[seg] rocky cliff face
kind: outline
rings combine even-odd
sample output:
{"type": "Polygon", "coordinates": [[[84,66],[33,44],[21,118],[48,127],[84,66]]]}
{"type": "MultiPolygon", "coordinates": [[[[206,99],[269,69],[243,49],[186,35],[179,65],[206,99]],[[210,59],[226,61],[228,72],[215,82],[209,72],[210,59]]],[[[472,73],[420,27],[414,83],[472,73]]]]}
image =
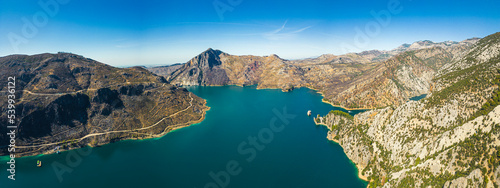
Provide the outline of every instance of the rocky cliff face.
{"type": "Polygon", "coordinates": [[[460,42],[449,42],[435,43],[428,41],[422,41],[409,45],[405,45],[390,51],[381,51],[375,50],[358,53],[352,53],[338,56],[326,54],[316,58],[289,61],[282,59],[275,55],[263,57],[255,56],[234,56],[217,50],[209,49],[181,66],[176,71],[167,70],[163,67],[152,68],[148,70],[167,77],[169,82],[174,84],[191,85],[252,85],[257,84],[259,88],[280,88],[286,92],[296,87],[308,87],[316,89],[325,95],[325,100],[335,105],[353,108],[374,108],[400,104],[412,97],[431,92],[435,72],[441,67],[448,64],[453,59],[459,57],[473,45],[479,39],[471,39],[460,42]]]}
{"type": "Polygon", "coordinates": [[[229,79],[226,72],[220,65],[222,64],[221,59],[225,55],[222,51],[209,49],[208,50],[197,56],[185,64],[175,71],[169,76],[169,80],[175,80],[179,83],[185,85],[225,85],[229,83],[229,79]]]}
{"type": "Polygon", "coordinates": [[[260,89],[268,87],[275,88],[286,88],[292,85],[303,85],[304,83],[300,75],[304,73],[299,67],[289,64],[284,60],[275,55],[263,57],[255,56],[235,56],[227,54],[218,50],[209,49],[184,64],[178,69],[170,73],[166,71],[162,72],[160,68],[151,68],[150,71],[155,72],[166,77],[171,84],[190,85],[251,85],[258,84],[260,89]]]}
{"type": "MultiPolygon", "coordinates": [[[[0,83],[0,111],[7,112],[7,77],[16,77],[16,127],[18,125],[16,145],[16,156],[31,155],[48,152],[53,152],[53,148],[59,146],[62,150],[81,147],[87,145],[99,145],[124,139],[147,138],[160,136],[175,128],[186,126],[203,118],[206,109],[204,100],[182,89],[168,84],[163,77],[157,76],[142,68],[138,67],[123,69],[112,67],[78,55],[63,53],[57,54],[43,54],[30,56],[22,55],[13,55],[0,58],[0,79],[5,80],[0,83]]],[[[0,115],[0,131],[5,132],[8,124],[6,112],[0,115]]],[[[0,134],[0,146],[8,145],[7,134],[0,134]]],[[[0,155],[8,154],[6,147],[0,147],[0,155]]]]}
{"type": "MultiPolygon", "coordinates": [[[[453,55],[443,48],[437,47],[433,47],[419,50],[404,52],[389,59],[379,64],[376,64],[373,70],[369,71],[352,79],[348,84],[348,88],[334,93],[329,100],[337,105],[351,107],[355,107],[372,108],[391,105],[399,105],[406,101],[412,97],[428,93],[431,91],[433,82],[432,80],[438,68],[450,62],[453,57],[453,55]]],[[[330,88],[333,86],[326,86],[325,87],[330,88]]]]}
{"type": "Polygon", "coordinates": [[[171,64],[173,65],[161,66],[148,69],[153,73],[159,75],[170,75],[175,71],[182,67],[184,65],[182,64],[171,64]]]}
{"type": "MultiPolygon", "coordinates": [[[[500,32],[480,40],[466,52],[459,56],[453,57],[451,61],[434,72],[435,76],[433,81],[436,86],[426,98],[419,101],[411,101],[389,107],[364,112],[349,118],[338,113],[331,113],[324,117],[319,117],[315,121],[330,128],[328,139],[336,140],[343,148],[348,157],[356,163],[362,176],[368,177],[371,187],[500,187],[499,175],[500,163],[500,96],[499,86],[500,82],[500,32]]],[[[447,56],[439,56],[447,59],[451,59],[447,56]]]]}

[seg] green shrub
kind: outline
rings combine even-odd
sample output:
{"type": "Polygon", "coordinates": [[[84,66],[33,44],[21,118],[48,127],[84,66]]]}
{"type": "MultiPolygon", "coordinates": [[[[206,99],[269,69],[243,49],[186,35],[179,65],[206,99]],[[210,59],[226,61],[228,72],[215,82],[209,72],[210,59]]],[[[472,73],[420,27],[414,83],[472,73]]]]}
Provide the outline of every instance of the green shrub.
{"type": "Polygon", "coordinates": [[[355,119],[352,117],[354,116],[352,116],[345,112],[337,110],[333,110],[328,113],[331,114],[332,114],[344,117],[351,120],[355,119]]]}

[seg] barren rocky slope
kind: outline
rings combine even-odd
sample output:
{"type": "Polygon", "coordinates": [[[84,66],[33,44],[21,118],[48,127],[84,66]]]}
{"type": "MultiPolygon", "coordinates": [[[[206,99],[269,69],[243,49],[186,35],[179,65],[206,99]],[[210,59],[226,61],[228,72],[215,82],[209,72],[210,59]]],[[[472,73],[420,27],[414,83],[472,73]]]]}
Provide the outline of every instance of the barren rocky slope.
{"type": "Polygon", "coordinates": [[[181,64],[174,64],[165,66],[154,67],[154,69],[150,69],[151,72],[155,74],[169,75],[173,72],[180,68],[183,65],[181,64]]]}
{"type": "Polygon", "coordinates": [[[295,87],[310,87],[318,90],[325,95],[325,100],[333,104],[350,108],[374,108],[400,104],[412,97],[431,92],[433,83],[432,79],[438,69],[448,63],[453,59],[459,57],[479,39],[470,39],[460,42],[449,42],[435,43],[428,41],[422,41],[409,45],[403,45],[391,51],[381,51],[375,50],[358,53],[354,53],[337,56],[328,54],[315,58],[291,61],[282,59],[275,55],[262,57],[258,56],[234,56],[218,50],[209,49],[181,66],[149,68],[150,71],[166,77],[168,81],[174,84],[189,85],[252,85],[257,84],[259,88],[280,88],[285,91],[291,90],[295,87]]]}
{"type": "MultiPolygon", "coordinates": [[[[112,67],[81,56],[66,53],[42,54],[30,56],[24,55],[13,55],[0,58],[0,79],[5,81],[0,82],[0,111],[7,112],[7,77],[16,77],[16,121],[14,125],[18,126],[16,144],[16,156],[31,155],[53,151],[59,145],[62,150],[81,147],[87,145],[100,145],[119,140],[135,138],[149,138],[163,135],[173,129],[191,124],[202,119],[206,110],[205,101],[184,89],[169,85],[163,77],[157,76],[142,68],[138,67],[123,69],[112,67]]],[[[0,133],[0,155],[7,155],[8,135],[0,133]]],[[[0,132],[7,132],[6,126],[11,125],[8,121],[6,112],[0,115],[0,132]]]]}
{"type": "MultiPolygon", "coordinates": [[[[435,88],[426,98],[419,101],[410,101],[398,106],[393,106],[364,112],[352,117],[347,114],[339,112],[333,112],[325,116],[314,119],[317,123],[326,125],[329,129],[328,138],[337,141],[343,148],[348,157],[356,163],[360,171],[360,175],[368,178],[372,187],[500,187],[500,105],[500,93],[499,89],[500,79],[500,32],[480,40],[464,54],[457,56],[449,63],[437,70],[436,76],[433,80],[435,88]]],[[[402,59],[407,62],[412,59],[402,59]]]]}

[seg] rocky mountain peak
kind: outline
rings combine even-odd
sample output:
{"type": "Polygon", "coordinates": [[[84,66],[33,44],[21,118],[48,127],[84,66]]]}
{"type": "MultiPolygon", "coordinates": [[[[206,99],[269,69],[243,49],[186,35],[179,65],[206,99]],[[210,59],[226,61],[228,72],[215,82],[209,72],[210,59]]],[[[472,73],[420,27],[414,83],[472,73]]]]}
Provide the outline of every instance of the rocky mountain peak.
{"type": "Polygon", "coordinates": [[[225,53],[220,50],[209,48],[208,49],[201,53],[200,55],[205,54],[212,54],[219,55],[225,53]]]}
{"type": "Polygon", "coordinates": [[[269,55],[270,58],[283,59],[278,56],[279,55],[274,54],[269,55]]]}
{"type": "Polygon", "coordinates": [[[437,43],[435,43],[429,40],[421,40],[423,41],[418,41],[411,44],[411,45],[407,48],[411,50],[412,49],[421,49],[421,48],[433,46],[433,45],[437,43]]]}
{"type": "Polygon", "coordinates": [[[384,53],[384,52],[377,50],[367,50],[369,51],[364,51],[356,54],[359,54],[357,55],[365,56],[369,55],[378,56],[384,53]]]}
{"type": "Polygon", "coordinates": [[[212,67],[216,65],[220,65],[220,55],[225,54],[225,53],[219,50],[215,50],[211,48],[208,48],[207,50],[201,53],[197,56],[192,59],[191,59],[189,63],[192,65],[201,66],[205,66],[212,67]]]}

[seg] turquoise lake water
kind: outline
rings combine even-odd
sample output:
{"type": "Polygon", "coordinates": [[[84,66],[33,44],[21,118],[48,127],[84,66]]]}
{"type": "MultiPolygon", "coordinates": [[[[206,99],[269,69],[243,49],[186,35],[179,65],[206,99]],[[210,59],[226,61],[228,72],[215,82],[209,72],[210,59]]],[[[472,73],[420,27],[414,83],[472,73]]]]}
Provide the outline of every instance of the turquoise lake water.
{"type": "Polygon", "coordinates": [[[409,100],[418,101],[426,97],[428,95],[426,94],[421,94],[423,95],[416,96],[409,99],[409,100]]]}
{"type": "MultiPolygon", "coordinates": [[[[288,93],[273,89],[258,90],[253,87],[224,86],[222,87],[188,87],[190,91],[208,101],[207,105],[211,107],[203,122],[174,131],[161,138],[136,141],[123,141],[94,148],[84,148],[51,155],[45,155],[16,159],[16,181],[9,180],[5,158],[0,159],[0,187],[158,187],[214,188],[219,187],[255,188],[274,187],[302,187],[306,188],[321,187],[366,187],[367,183],[357,177],[357,168],[347,157],[339,145],[326,139],[327,129],[323,126],[316,126],[312,119],[316,114],[325,115],[331,110],[340,109],[321,102],[322,96],[314,91],[306,88],[300,88],[288,93]],[[44,165],[40,168],[36,167],[36,160],[41,160],[44,165]],[[313,117],[306,116],[307,110],[312,110],[313,117]]],[[[359,112],[354,110],[351,114],[359,112]]]]}

